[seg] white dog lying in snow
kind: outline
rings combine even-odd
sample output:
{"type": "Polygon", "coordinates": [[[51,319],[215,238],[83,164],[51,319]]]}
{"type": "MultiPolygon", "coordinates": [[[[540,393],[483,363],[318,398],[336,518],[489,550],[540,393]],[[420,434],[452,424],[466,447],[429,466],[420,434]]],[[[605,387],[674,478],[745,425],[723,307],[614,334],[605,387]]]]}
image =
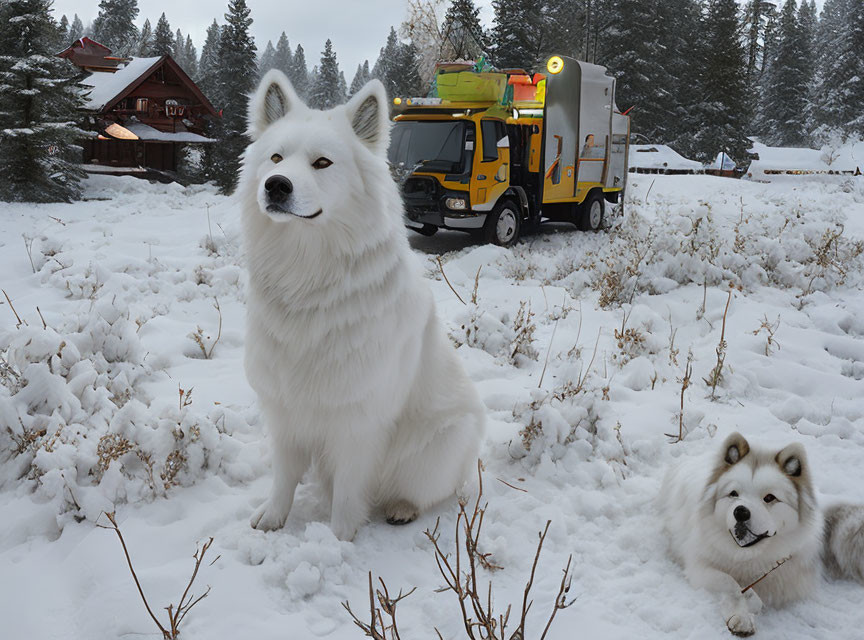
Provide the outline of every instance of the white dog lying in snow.
{"type": "Polygon", "coordinates": [[[805,451],[800,444],[792,444],[780,450],[751,446],[743,436],[733,432],[717,453],[685,460],[667,474],[658,500],[673,555],[681,561],[690,584],[719,594],[727,627],[735,635],[746,636],[755,633],[755,617],[764,603],[778,606],[806,597],[813,591],[822,574],[823,562],[832,576],[864,580],[864,507],[848,506],[830,507],[823,516],[817,505],[805,451]]]}
{"type": "Polygon", "coordinates": [[[402,202],[386,161],[389,134],[388,105],[383,85],[374,79],[345,105],[323,112],[309,109],[300,101],[283,73],[273,70],[265,75],[250,105],[250,144],[245,153],[239,189],[249,272],[247,335],[245,365],[248,380],[256,392],[271,435],[274,480],[271,496],[251,517],[252,526],[266,531],[282,527],[292,507],[296,487],[313,461],[332,496],[331,528],[340,539],[351,539],[375,506],[382,508],[389,523],[410,522],[424,509],[456,493],[475,467],[484,427],[484,408],[436,316],[431,291],[409,246],[402,220],[402,202]]]}

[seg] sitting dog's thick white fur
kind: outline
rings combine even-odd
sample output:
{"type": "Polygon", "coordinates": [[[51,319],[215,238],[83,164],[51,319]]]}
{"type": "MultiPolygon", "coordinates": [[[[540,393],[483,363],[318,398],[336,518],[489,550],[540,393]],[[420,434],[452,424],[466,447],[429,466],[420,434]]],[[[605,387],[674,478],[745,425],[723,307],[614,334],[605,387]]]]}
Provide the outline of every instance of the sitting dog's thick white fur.
{"type": "Polygon", "coordinates": [[[346,104],[325,112],[308,109],[299,99],[283,73],[268,71],[250,104],[250,145],[245,152],[239,189],[249,275],[245,368],[270,432],[274,480],[271,496],[251,517],[252,526],[266,531],[282,527],[291,509],[297,485],[312,462],[332,495],[331,528],[340,539],[350,540],[378,506],[392,523],[409,522],[422,510],[458,492],[475,466],[484,429],[484,407],[436,316],[431,291],[410,248],[402,220],[402,202],[386,161],[389,133],[387,98],[382,84],[374,79],[346,104]]]}

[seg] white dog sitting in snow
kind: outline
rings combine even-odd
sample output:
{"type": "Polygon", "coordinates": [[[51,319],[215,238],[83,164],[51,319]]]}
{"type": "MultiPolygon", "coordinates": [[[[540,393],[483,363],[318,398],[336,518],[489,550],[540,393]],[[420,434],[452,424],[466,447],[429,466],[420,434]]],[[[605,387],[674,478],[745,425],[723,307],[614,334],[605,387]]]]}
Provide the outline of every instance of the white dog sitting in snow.
{"type": "Polygon", "coordinates": [[[389,133],[388,104],[382,83],[372,80],[345,105],[323,112],[309,109],[300,101],[284,74],[274,70],[266,73],[250,105],[250,144],[245,153],[239,189],[249,272],[247,335],[245,365],[248,380],[256,392],[271,436],[274,479],[271,497],[252,515],[251,526],[266,530],[281,528],[290,512],[296,487],[313,461],[332,496],[331,528],[340,539],[351,539],[377,506],[392,524],[410,522],[424,509],[457,492],[475,468],[484,426],[484,408],[435,314],[431,291],[409,246],[402,220],[402,202],[386,161],[389,133]]]}

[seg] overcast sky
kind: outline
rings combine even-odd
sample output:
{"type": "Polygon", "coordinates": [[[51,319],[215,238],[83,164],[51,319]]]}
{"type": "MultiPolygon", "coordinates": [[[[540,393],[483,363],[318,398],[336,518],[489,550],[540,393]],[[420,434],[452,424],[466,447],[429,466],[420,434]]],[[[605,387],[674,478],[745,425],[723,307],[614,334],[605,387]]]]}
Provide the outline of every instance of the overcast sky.
{"type": "MultiPolygon", "coordinates": [[[[405,18],[407,0],[247,0],[253,20],[252,31],[261,52],[269,39],[275,42],[284,29],[293,49],[298,43],[303,45],[309,66],[317,65],[326,38],[331,38],[341,68],[350,84],[358,64],[367,58],[372,65],[385,41],[391,25],[396,26],[405,18]]],[[[165,0],[138,0],[140,11],[138,22],[139,27],[148,17],[154,27],[163,10],[173,30],[179,29],[185,34],[190,34],[199,53],[203,43],[207,26],[216,18],[221,24],[228,0],[183,0],[166,8],[165,0]]],[[[55,16],[78,14],[85,25],[97,16],[99,0],[54,0],[55,16]]],[[[485,22],[490,23],[492,18],[491,0],[475,0],[485,22]]],[[[825,0],[815,0],[820,8],[825,0]]]]}

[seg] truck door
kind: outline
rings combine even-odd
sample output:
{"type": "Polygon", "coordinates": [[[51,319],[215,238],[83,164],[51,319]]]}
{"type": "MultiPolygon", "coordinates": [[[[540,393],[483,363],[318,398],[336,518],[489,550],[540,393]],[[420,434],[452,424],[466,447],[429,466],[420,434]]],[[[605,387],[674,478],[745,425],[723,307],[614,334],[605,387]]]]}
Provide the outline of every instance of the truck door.
{"type": "Polygon", "coordinates": [[[484,119],[480,121],[480,151],[476,165],[474,185],[477,192],[471,194],[472,209],[480,211],[488,211],[492,209],[499,198],[509,186],[510,171],[509,140],[505,124],[502,120],[484,119]]]}

